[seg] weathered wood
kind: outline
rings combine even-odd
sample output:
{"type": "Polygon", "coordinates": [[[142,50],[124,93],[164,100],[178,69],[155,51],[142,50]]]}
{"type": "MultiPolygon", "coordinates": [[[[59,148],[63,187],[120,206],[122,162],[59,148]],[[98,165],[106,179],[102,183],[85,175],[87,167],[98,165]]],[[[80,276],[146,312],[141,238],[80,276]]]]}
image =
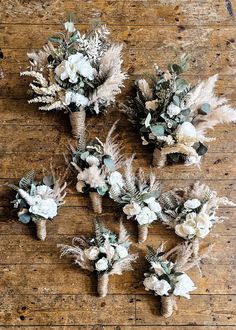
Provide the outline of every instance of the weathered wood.
{"type": "Polygon", "coordinates": [[[22,325],[22,320],[24,321],[23,325],[29,325],[40,324],[41,326],[57,324],[58,325],[80,325],[105,324],[110,325],[114,324],[114,319],[117,324],[131,325],[135,324],[135,300],[133,295],[109,295],[106,299],[98,298],[94,295],[47,295],[15,295],[13,292],[7,296],[1,296],[0,299],[1,306],[6,306],[0,312],[0,325],[22,325]],[[114,310],[114,305],[117,308],[114,310]]]}
{"type": "MultiPolygon", "coordinates": [[[[72,12],[77,13],[78,21],[81,23],[87,24],[92,17],[101,19],[105,23],[113,25],[121,24],[130,25],[176,25],[180,24],[197,25],[208,25],[212,24],[219,25],[229,25],[233,24],[233,19],[229,13],[224,2],[219,0],[213,0],[201,2],[196,0],[190,2],[187,0],[170,1],[166,0],[157,1],[151,0],[139,1],[103,0],[99,0],[95,2],[88,1],[83,2],[83,6],[76,1],[67,1],[62,5],[56,1],[47,0],[42,3],[34,0],[30,1],[26,6],[23,2],[17,1],[17,7],[15,1],[9,0],[2,5],[2,9],[0,17],[2,23],[13,23],[44,24],[59,24],[67,18],[65,13],[72,12]],[[34,18],[32,20],[32,14],[34,14],[34,18]]],[[[236,11],[235,3],[232,1],[232,8],[236,11]]]]}
{"type": "Polygon", "coordinates": [[[145,296],[141,295],[136,297],[136,324],[141,325],[149,324],[162,325],[182,325],[183,321],[183,314],[184,316],[185,324],[193,326],[200,325],[207,327],[209,325],[235,325],[236,320],[235,311],[236,296],[232,295],[218,295],[210,296],[192,295],[191,301],[184,298],[177,300],[178,310],[173,316],[167,320],[160,316],[160,298],[153,296],[145,296]]]}

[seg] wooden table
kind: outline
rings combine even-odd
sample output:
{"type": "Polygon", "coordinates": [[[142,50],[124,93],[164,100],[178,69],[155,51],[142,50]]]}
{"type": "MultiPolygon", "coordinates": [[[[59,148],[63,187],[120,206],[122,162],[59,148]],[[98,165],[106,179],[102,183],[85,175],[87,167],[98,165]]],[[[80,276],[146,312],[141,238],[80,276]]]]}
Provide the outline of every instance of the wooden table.
{"type": "MultiPolygon", "coordinates": [[[[124,66],[130,76],[120,100],[124,101],[125,97],[131,90],[132,81],[140,74],[152,71],[152,65],[156,62],[162,67],[175,60],[184,52],[191,53],[191,70],[187,77],[193,82],[216,73],[220,74],[217,89],[218,93],[230,98],[236,108],[236,22],[230,9],[236,10],[235,2],[220,0],[115,0],[82,1],[70,0],[0,0],[0,44],[5,56],[2,66],[4,77],[0,82],[0,108],[1,114],[0,147],[0,184],[17,181],[25,171],[33,168],[41,172],[49,167],[51,161],[56,168],[65,169],[63,155],[69,142],[73,143],[68,119],[64,114],[39,112],[36,105],[27,105],[28,78],[20,78],[19,73],[28,67],[26,55],[29,50],[40,48],[49,36],[61,29],[67,12],[73,11],[78,14],[79,27],[85,30],[90,20],[99,18],[110,27],[113,39],[124,43],[124,66]]],[[[0,276],[1,294],[0,329],[60,329],[83,330],[87,329],[126,330],[193,330],[230,330],[236,329],[236,262],[235,255],[236,241],[235,208],[222,208],[219,213],[228,216],[228,220],[217,225],[207,241],[216,243],[211,257],[202,264],[202,278],[197,270],[191,271],[191,275],[198,288],[192,295],[191,300],[182,299],[178,301],[179,311],[167,321],[159,315],[159,299],[142,289],[142,271],[147,266],[144,260],[145,247],[134,245],[133,249],[140,252],[141,257],[135,266],[135,271],[111,278],[109,295],[106,299],[96,298],[96,278],[78,269],[67,258],[59,259],[58,243],[70,243],[72,238],[79,234],[91,234],[93,229],[92,222],[94,215],[90,208],[89,198],[76,194],[73,182],[69,188],[65,206],[60,209],[60,213],[54,222],[48,225],[48,236],[46,242],[40,242],[35,239],[34,227],[21,224],[16,219],[9,206],[9,192],[4,186],[0,186],[0,243],[1,253],[0,276]]],[[[190,167],[177,166],[155,171],[163,184],[163,190],[177,186],[183,186],[198,179],[203,180],[220,193],[236,201],[236,125],[222,126],[211,132],[217,140],[211,143],[209,152],[204,159],[200,170],[190,167]]],[[[118,127],[120,139],[124,143],[126,156],[136,152],[135,166],[148,169],[151,163],[151,152],[141,144],[139,136],[115,106],[107,117],[88,118],[88,129],[92,137],[98,135],[102,140],[115,119],[121,117],[118,127]]],[[[179,241],[171,231],[157,224],[151,228],[148,243],[156,246],[162,241],[167,241],[167,246],[173,246],[179,241]]],[[[114,230],[118,229],[119,212],[114,210],[114,205],[107,198],[101,219],[114,230]]],[[[136,239],[136,227],[127,221],[126,226],[132,233],[132,240],[136,239]]]]}

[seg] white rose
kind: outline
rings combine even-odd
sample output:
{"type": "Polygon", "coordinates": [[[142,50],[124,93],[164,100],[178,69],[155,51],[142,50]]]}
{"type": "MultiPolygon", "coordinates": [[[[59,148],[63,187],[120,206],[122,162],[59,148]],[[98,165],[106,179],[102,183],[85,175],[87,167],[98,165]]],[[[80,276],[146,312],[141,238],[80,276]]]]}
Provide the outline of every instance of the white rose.
{"type": "Polygon", "coordinates": [[[91,246],[90,248],[84,250],[84,253],[89,260],[96,260],[99,254],[99,248],[95,246],[91,246]]]}
{"type": "Polygon", "coordinates": [[[127,250],[124,246],[119,245],[116,247],[116,251],[120,258],[124,258],[128,255],[128,251],[127,250]]]}
{"type": "Polygon", "coordinates": [[[64,104],[67,105],[71,105],[69,104],[74,103],[78,106],[86,106],[88,103],[88,98],[81,94],[70,91],[67,91],[64,98],[64,104]]]}
{"type": "Polygon", "coordinates": [[[115,171],[111,173],[109,177],[109,181],[110,185],[118,185],[118,187],[122,188],[124,185],[124,181],[121,173],[117,171],[115,171]]]}
{"type": "Polygon", "coordinates": [[[184,122],[183,124],[179,125],[176,131],[177,138],[179,141],[183,140],[187,137],[196,137],[197,133],[195,127],[189,122],[184,122]]]}
{"type": "Polygon", "coordinates": [[[193,282],[187,274],[183,274],[177,277],[177,282],[175,286],[175,288],[173,294],[177,296],[182,296],[188,299],[190,299],[190,297],[189,292],[195,290],[196,288],[196,287],[193,282]]]}
{"type": "Polygon", "coordinates": [[[184,208],[189,209],[194,209],[198,208],[201,204],[201,202],[197,199],[191,199],[187,200],[184,204],[184,208]]]}
{"type": "Polygon", "coordinates": [[[182,223],[175,226],[175,233],[181,237],[186,238],[192,238],[196,233],[196,224],[195,220],[196,216],[196,213],[192,212],[192,213],[187,214],[185,222],[182,223]]]}
{"type": "Polygon", "coordinates": [[[108,260],[104,257],[100,259],[96,262],[95,267],[97,271],[104,271],[108,269],[108,260]]]}
{"type": "Polygon", "coordinates": [[[77,83],[78,81],[78,74],[90,80],[94,80],[94,70],[90,64],[86,57],[84,57],[82,53],[77,53],[73,55],[71,55],[67,58],[69,59],[64,61],[56,67],[55,72],[58,77],[62,80],[64,80],[68,78],[71,83],[77,83]]]}
{"type": "Polygon", "coordinates": [[[154,289],[154,290],[156,294],[161,296],[166,295],[168,296],[169,294],[168,292],[171,288],[170,284],[165,280],[161,279],[163,280],[157,280],[159,281],[155,284],[154,289]]]}
{"type": "Polygon", "coordinates": [[[151,208],[147,207],[143,207],[141,211],[136,217],[136,219],[140,225],[148,224],[153,222],[153,221],[157,219],[157,217],[156,213],[149,209],[151,208]]]}
{"type": "Polygon", "coordinates": [[[66,30],[67,31],[71,33],[72,33],[76,30],[74,26],[74,23],[69,21],[68,20],[65,24],[64,22],[64,26],[66,30]]]}
{"type": "Polygon", "coordinates": [[[92,155],[90,155],[86,158],[86,162],[91,166],[94,165],[99,166],[100,162],[98,158],[92,155]]]}
{"type": "Polygon", "coordinates": [[[40,185],[36,187],[36,194],[41,196],[42,198],[44,195],[48,195],[54,191],[48,186],[44,185],[40,185]]]}
{"type": "Polygon", "coordinates": [[[141,208],[137,203],[133,202],[129,204],[128,204],[123,207],[123,211],[126,215],[131,216],[131,217],[136,215],[140,213],[141,209],[141,208]]]}
{"type": "MultiPolygon", "coordinates": [[[[57,205],[55,201],[51,198],[45,199],[37,198],[37,200],[35,200],[35,204],[31,206],[30,205],[29,212],[42,217],[46,219],[50,219],[54,218],[57,214],[57,205]]],[[[39,195],[36,197],[40,197],[39,195]]]]}
{"type": "Polygon", "coordinates": [[[160,213],[162,209],[160,204],[157,202],[156,201],[154,197],[151,197],[145,200],[144,201],[152,211],[156,213],[160,213]]]}
{"type": "Polygon", "coordinates": [[[151,275],[147,277],[146,277],[143,282],[143,284],[145,288],[146,291],[153,290],[154,290],[154,288],[158,281],[157,277],[155,275],[151,275]]]}
{"type": "Polygon", "coordinates": [[[181,110],[180,107],[179,107],[173,103],[169,103],[171,104],[167,107],[167,112],[171,118],[172,117],[175,116],[179,114],[181,110]]]}
{"type": "Polygon", "coordinates": [[[212,227],[212,221],[211,223],[210,219],[209,215],[208,215],[204,213],[200,213],[197,217],[196,220],[196,236],[202,238],[203,238],[208,235],[209,232],[211,227],[212,227]]]}

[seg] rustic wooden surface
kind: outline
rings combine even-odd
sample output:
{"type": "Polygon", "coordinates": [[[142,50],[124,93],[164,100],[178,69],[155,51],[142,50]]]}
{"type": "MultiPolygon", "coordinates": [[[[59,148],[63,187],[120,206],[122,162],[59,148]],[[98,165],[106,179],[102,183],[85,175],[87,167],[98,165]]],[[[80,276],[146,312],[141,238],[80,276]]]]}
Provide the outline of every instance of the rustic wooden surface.
{"type": "MultiPolygon", "coordinates": [[[[17,222],[9,206],[9,191],[1,184],[17,181],[24,172],[32,167],[39,171],[49,168],[50,162],[61,169],[65,168],[63,156],[69,142],[71,142],[69,122],[63,114],[38,112],[36,106],[27,104],[28,78],[19,78],[19,72],[27,67],[26,52],[41,47],[49,35],[59,30],[67,12],[72,11],[78,14],[80,28],[85,30],[90,20],[99,18],[108,25],[115,40],[124,43],[124,67],[131,76],[120,99],[124,100],[135,78],[145,72],[151,72],[154,61],[163,66],[176,59],[184,52],[191,53],[191,71],[188,76],[192,82],[215,73],[220,73],[217,92],[232,99],[232,105],[236,107],[236,22],[233,13],[236,9],[235,0],[99,0],[95,1],[63,0],[0,0],[0,44],[5,56],[2,66],[4,77],[0,82],[0,104],[1,118],[0,141],[0,249],[1,253],[0,272],[0,329],[99,330],[103,329],[110,330],[229,330],[236,329],[236,241],[235,208],[221,208],[220,213],[228,216],[228,220],[216,226],[206,243],[215,242],[212,258],[202,264],[202,278],[196,270],[190,273],[198,287],[190,301],[183,299],[178,300],[179,311],[171,318],[166,320],[159,316],[159,299],[144,291],[141,284],[142,272],[146,265],[142,257],[135,266],[135,272],[127,273],[121,277],[115,276],[111,279],[109,296],[105,299],[96,298],[96,278],[79,270],[68,259],[60,259],[56,243],[69,243],[74,235],[91,233],[94,215],[90,209],[88,198],[76,194],[73,183],[69,188],[66,204],[61,210],[55,222],[49,225],[47,241],[42,243],[36,240],[33,226],[26,226],[17,222]]],[[[211,132],[218,139],[211,144],[209,152],[203,161],[200,171],[182,166],[169,167],[155,171],[163,184],[164,190],[176,186],[182,186],[198,179],[204,180],[219,192],[236,201],[236,125],[222,126],[211,132]]],[[[152,154],[140,143],[139,136],[122,115],[119,124],[120,139],[124,141],[126,155],[136,152],[135,165],[149,169],[152,154]]],[[[89,118],[88,125],[91,136],[105,137],[109,127],[120,116],[115,106],[107,117],[89,118]]],[[[151,228],[148,243],[156,246],[163,239],[170,247],[180,241],[167,229],[157,224],[151,228]]],[[[104,203],[104,213],[100,218],[114,230],[118,230],[119,211],[115,210],[112,202],[107,199],[104,203]]],[[[137,234],[134,224],[127,222],[127,228],[131,231],[134,242],[137,234]]],[[[144,256],[145,247],[134,245],[134,249],[144,256]]]]}

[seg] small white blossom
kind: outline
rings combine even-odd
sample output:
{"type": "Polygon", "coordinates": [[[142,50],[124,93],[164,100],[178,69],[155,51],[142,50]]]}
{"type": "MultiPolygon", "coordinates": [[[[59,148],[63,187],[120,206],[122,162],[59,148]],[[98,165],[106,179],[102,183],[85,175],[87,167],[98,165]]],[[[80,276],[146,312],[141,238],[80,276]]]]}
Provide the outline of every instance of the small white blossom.
{"type": "Polygon", "coordinates": [[[168,291],[172,288],[171,287],[169,283],[165,280],[158,280],[156,276],[154,275],[149,276],[151,277],[146,277],[143,282],[144,285],[146,290],[151,290],[155,291],[156,294],[161,296],[165,295],[169,295],[168,291]]]}
{"type": "Polygon", "coordinates": [[[88,103],[88,98],[81,94],[70,91],[67,91],[65,95],[64,102],[65,105],[70,105],[71,103],[75,103],[77,107],[78,106],[86,106],[88,103]]]}
{"type": "Polygon", "coordinates": [[[190,299],[190,297],[189,292],[195,290],[196,288],[195,284],[193,282],[188,275],[184,273],[184,274],[181,275],[177,277],[177,282],[175,286],[175,288],[173,294],[176,296],[182,296],[188,299],[190,299]]]}
{"type": "Polygon", "coordinates": [[[143,225],[151,223],[155,220],[157,219],[157,217],[156,213],[149,209],[151,208],[147,207],[143,207],[141,211],[136,217],[136,219],[140,225],[143,225]]]}
{"type": "Polygon", "coordinates": [[[84,253],[89,260],[96,260],[99,254],[99,248],[95,246],[91,246],[90,248],[84,250],[84,253]]]}
{"type": "Polygon", "coordinates": [[[127,250],[124,246],[120,245],[119,244],[116,248],[116,251],[120,258],[124,258],[128,255],[128,251],[127,250]]]}
{"type": "Polygon", "coordinates": [[[192,212],[188,214],[187,213],[186,219],[184,222],[175,226],[175,230],[176,234],[180,236],[180,237],[192,239],[195,236],[200,238],[204,238],[209,232],[211,227],[212,227],[212,223],[208,214],[202,212],[199,214],[194,213],[196,212],[192,212]]]}
{"type": "Polygon", "coordinates": [[[100,169],[95,165],[90,166],[92,167],[86,168],[82,171],[83,172],[78,173],[77,178],[78,181],[83,181],[87,184],[90,185],[91,188],[96,188],[101,187],[105,185],[105,180],[103,174],[101,173],[101,169],[100,169]]]}
{"type": "Polygon", "coordinates": [[[104,271],[108,269],[108,260],[104,257],[100,259],[96,262],[95,267],[97,271],[104,271]]]}
{"type": "Polygon", "coordinates": [[[185,161],[185,164],[188,165],[197,165],[199,164],[201,160],[201,156],[197,155],[195,156],[188,156],[185,161]]]}
{"type": "Polygon", "coordinates": [[[133,202],[129,204],[128,204],[123,207],[123,212],[127,215],[131,217],[136,215],[140,213],[141,212],[141,208],[140,205],[134,202],[133,202]]]}
{"type": "Polygon", "coordinates": [[[55,72],[56,74],[62,81],[68,78],[71,83],[77,83],[78,81],[78,75],[80,75],[90,80],[94,80],[94,70],[90,64],[86,57],[84,57],[82,53],[77,53],[69,56],[67,60],[65,60],[55,68],[55,72]]]}
{"type": "Polygon", "coordinates": [[[71,33],[72,33],[76,30],[73,22],[67,21],[68,22],[64,23],[65,30],[71,33]]]}
{"type": "Polygon", "coordinates": [[[184,208],[189,209],[194,209],[198,208],[201,204],[201,202],[197,199],[190,199],[192,200],[187,200],[184,204],[184,208]]]}
{"type": "Polygon", "coordinates": [[[29,209],[29,212],[36,215],[40,216],[46,219],[50,219],[54,218],[57,214],[57,205],[55,201],[51,198],[46,199],[42,199],[38,194],[35,199],[35,201],[34,205],[31,205],[29,209]]]}
{"type": "Polygon", "coordinates": [[[182,140],[187,137],[196,137],[197,133],[195,127],[189,122],[185,122],[178,126],[176,133],[178,140],[182,140]]]}
{"type": "Polygon", "coordinates": [[[144,201],[153,212],[157,213],[157,214],[161,212],[162,209],[160,204],[157,202],[156,201],[154,197],[151,197],[145,200],[144,201]]]}
{"type": "Polygon", "coordinates": [[[43,199],[43,196],[51,194],[53,191],[49,186],[43,185],[38,185],[36,188],[36,194],[41,196],[43,199]]]}
{"type": "Polygon", "coordinates": [[[91,166],[94,165],[99,166],[100,162],[98,158],[92,155],[90,155],[86,158],[86,162],[91,166]]]}
{"type": "Polygon", "coordinates": [[[167,107],[167,112],[171,118],[172,117],[175,116],[179,114],[181,110],[180,107],[179,107],[173,103],[169,103],[171,104],[167,107]]]}

